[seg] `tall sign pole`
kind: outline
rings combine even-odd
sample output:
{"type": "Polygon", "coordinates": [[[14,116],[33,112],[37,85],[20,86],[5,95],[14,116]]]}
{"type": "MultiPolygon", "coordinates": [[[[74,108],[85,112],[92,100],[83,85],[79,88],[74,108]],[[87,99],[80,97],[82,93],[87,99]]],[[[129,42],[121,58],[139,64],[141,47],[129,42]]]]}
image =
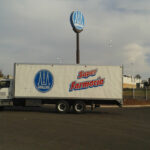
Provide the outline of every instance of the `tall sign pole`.
{"type": "Polygon", "coordinates": [[[70,22],[73,29],[76,34],[76,64],[80,64],[80,56],[79,41],[79,34],[82,30],[83,32],[84,24],[84,18],[83,14],[79,11],[73,11],[70,16],[70,22]]]}
{"type": "Polygon", "coordinates": [[[76,64],[80,64],[80,55],[79,42],[79,33],[76,33],[76,64]]]}

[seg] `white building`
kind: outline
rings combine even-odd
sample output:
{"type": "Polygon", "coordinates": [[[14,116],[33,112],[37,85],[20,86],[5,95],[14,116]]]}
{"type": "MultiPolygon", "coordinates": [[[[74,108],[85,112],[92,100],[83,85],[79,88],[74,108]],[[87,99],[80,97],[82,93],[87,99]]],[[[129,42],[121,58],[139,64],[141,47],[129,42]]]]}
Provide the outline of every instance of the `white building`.
{"type": "Polygon", "coordinates": [[[136,88],[138,84],[141,89],[143,87],[142,82],[142,80],[134,77],[132,76],[127,75],[123,75],[123,88],[136,88]]]}

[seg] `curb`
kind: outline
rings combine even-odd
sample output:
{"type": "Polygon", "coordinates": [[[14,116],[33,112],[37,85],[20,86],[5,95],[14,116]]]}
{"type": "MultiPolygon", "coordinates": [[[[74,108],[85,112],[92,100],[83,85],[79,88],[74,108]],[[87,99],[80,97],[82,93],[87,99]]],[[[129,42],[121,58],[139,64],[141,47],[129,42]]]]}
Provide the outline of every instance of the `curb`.
{"type": "Polygon", "coordinates": [[[146,107],[150,107],[150,105],[125,105],[122,107],[127,108],[133,108],[146,107]]]}
{"type": "MultiPolygon", "coordinates": [[[[150,105],[122,105],[122,108],[139,108],[146,107],[150,107],[150,105]]],[[[101,108],[119,108],[119,106],[110,106],[105,105],[101,106],[101,108]]]]}

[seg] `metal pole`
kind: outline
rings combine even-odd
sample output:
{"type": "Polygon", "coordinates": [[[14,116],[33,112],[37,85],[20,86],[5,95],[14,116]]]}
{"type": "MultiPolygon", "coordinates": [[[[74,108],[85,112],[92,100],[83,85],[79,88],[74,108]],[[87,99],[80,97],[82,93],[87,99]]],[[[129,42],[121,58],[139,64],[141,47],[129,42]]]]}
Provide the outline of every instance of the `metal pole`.
{"type": "Polygon", "coordinates": [[[146,101],[147,99],[147,86],[146,88],[146,101]]]}
{"type": "Polygon", "coordinates": [[[79,33],[76,33],[76,49],[77,47],[76,54],[76,64],[79,64],[80,62],[80,57],[79,44],[79,33]]]}
{"type": "Polygon", "coordinates": [[[135,97],[135,91],[134,86],[135,80],[133,75],[134,73],[134,65],[133,67],[134,63],[130,63],[132,64],[132,79],[133,91],[133,100],[135,97]]]}
{"type": "Polygon", "coordinates": [[[135,97],[135,93],[134,84],[133,87],[133,100],[135,97]]]}

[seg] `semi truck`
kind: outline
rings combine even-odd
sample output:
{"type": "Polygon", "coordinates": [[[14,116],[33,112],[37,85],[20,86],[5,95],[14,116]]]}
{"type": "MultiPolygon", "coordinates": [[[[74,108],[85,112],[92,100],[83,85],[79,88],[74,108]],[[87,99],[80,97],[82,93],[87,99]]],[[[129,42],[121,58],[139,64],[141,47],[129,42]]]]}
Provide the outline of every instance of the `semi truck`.
{"type": "Polygon", "coordinates": [[[0,107],[8,106],[11,102],[15,106],[40,106],[43,104],[56,104],[56,110],[61,113],[66,113],[72,110],[77,113],[81,113],[85,112],[87,105],[97,107],[103,104],[114,104],[120,106],[123,104],[122,87],[123,80],[122,79],[122,70],[123,70],[122,66],[109,66],[87,65],[68,65],[46,64],[34,64],[14,63],[14,79],[4,79],[0,80],[0,107]]]}

